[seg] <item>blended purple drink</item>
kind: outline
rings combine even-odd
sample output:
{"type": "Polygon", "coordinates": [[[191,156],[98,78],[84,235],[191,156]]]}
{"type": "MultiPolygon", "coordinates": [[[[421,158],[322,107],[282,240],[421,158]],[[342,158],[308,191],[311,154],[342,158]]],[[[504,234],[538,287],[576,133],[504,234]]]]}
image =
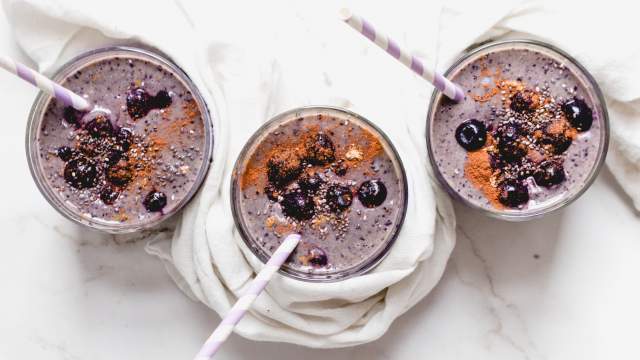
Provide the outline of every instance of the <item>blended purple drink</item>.
{"type": "Polygon", "coordinates": [[[403,167],[393,147],[383,134],[371,124],[357,115],[343,110],[325,107],[311,107],[290,111],[280,115],[260,129],[248,143],[237,161],[233,176],[232,200],[235,219],[248,247],[263,261],[267,260],[289,233],[299,233],[303,238],[283,268],[284,273],[299,279],[319,281],[337,280],[356,275],[370,269],[385,256],[399,231],[405,214],[407,191],[403,167]]]}
{"type": "Polygon", "coordinates": [[[515,41],[488,45],[474,52],[453,66],[447,76],[465,90],[465,98],[457,104],[440,95],[435,98],[430,110],[428,125],[428,142],[431,159],[439,178],[450,193],[467,204],[485,210],[491,214],[513,219],[524,219],[558,208],[578,196],[592,181],[604,158],[608,136],[606,109],[597,86],[583,68],[561,53],[547,46],[536,43],[515,41]]]}
{"type": "Polygon", "coordinates": [[[44,193],[55,197],[54,204],[60,204],[66,214],[71,213],[73,219],[108,230],[139,229],[157,223],[177,211],[188,199],[200,183],[208,164],[210,145],[209,124],[204,104],[184,74],[167,62],[149,53],[136,50],[115,49],[110,51],[99,51],[86,58],[80,58],[57,81],[71,90],[86,97],[96,107],[90,112],[81,112],[65,106],[55,99],[48,100],[43,107],[41,117],[38,121],[32,150],[37,154],[37,164],[31,168],[44,193]]]}

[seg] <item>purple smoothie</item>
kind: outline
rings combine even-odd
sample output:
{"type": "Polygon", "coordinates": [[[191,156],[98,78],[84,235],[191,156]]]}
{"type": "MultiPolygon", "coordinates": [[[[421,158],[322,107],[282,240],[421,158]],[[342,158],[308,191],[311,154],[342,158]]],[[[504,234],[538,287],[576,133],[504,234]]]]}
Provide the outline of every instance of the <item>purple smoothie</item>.
{"type": "Polygon", "coordinates": [[[465,100],[456,104],[438,95],[431,108],[428,131],[430,155],[440,180],[451,193],[466,203],[494,214],[521,217],[539,214],[561,206],[577,196],[590,184],[602,161],[606,150],[607,128],[606,112],[599,91],[589,75],[578,65],[561,54],[545,46],[524,42],[507,42],[483,48],[455,65],[447,76],[465,90],[465,100]]]}
{"type": "Polygon", "coordinates": [[[301,233],[302,241],[284,267],[285,273],[297,278],[308,280],[335,280],[358,274],[371,268],[385,255],[398,232],[404,216],[406,200],[406,182],[402,165],[388,140],[375,128],[357,115],[336,109],[326,108],[306,108],[282,114],[259,131],[250,141],[238,160],[234,174],[232,194],[236,221],[251,250],[264,262],[290,232],[301,233]]]}
{"type": "Polygon", "coordinates": [[[110,230],[145,228],[162,220],[177,211],[190,197],[198,186],[207,167],[210,148],[209,135],[206,130],[208,119],[204,117],[203,103],[183,74],[164,61],[147,53],[120,49],[100,52],[79,60],[59,81],[62,85],[87,98],[95,107],[90,113],[78,112],[53,99],[46,103],[35,137],[35,149],[38,161],[36,173],[43,177],[46,193],[55,196],[53,203],[60,203],[74,219],[110,230]]]}

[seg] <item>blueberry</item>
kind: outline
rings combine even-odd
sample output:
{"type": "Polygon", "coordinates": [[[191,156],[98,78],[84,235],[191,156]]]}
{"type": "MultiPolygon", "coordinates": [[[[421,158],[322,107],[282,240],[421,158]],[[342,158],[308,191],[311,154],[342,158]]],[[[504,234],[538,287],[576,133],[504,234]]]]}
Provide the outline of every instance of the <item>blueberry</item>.
{"type": "Polygon", "coordinates": [[[84,112],[77,110],[70,106],[68,106],[64,108],[63,113],[63,117],[65,121],[69,124],[77,126],[81,125],[79,120],[80,120],[84,114],[84,112]]]}
{"type": "Polygon", "coordinates": [[[151,96],[143,88],[138,87],[129,90],[126,100],[127,110],[132,119],[136,120],[145,116],[153,109],[162,109],[170,106],[172,102],[172,98],[168,92],[164,90],[159,91],[155,96],[151,96]]]}
{"type": "Polygon", "coordinates": [[[274,186],[270,184],[266,186],[265,185],[264,192],[265,194],[270,201],[277,202],[280,200],[280,190],[279,190],[274,186]]]}
{"type": "Polygon", "coordinates": [[[282,201],[280,203],[284,215],[300,221],[311,219],[315,213],[315,205],[312,197],[300,191],[295,190],[284,193],[282,201]]]}
{"type": "Polygon", "coordinates": [[[358,198],[362,204],[366,207],[371,208],[379,206],[385,201],[387,195],[387,191],[386,187],[382,181],[378,180],[370,180],[361,184],[360,188],[358,190],[358,198]]]}
{"type": "Polygon", "coordinates": [[[542,163],[539,168],[535,170],[533,175],[534,179],[539,186],[550,187],[559,184],[565,180],[565,174],[563,166],[561,163],[552,161],[547,161],[542,163]]]}
{"type": "Polygon", "coordinates": [[[499,191],[500,189],[498,200],[504,205],[508,207],[515,208],[527,203],[529,199],[528,188],[520,182],[513,180],[506,180],[500,184],[499,191]]]}
{"type": "Polygon", "coordinates": [[[305,257],[306,261],[313,267],[325,267],[328,263],[328,257],[325,251],[318,247],[315,246],[310,249],[305,257]]]}
{"type": "Polygon", "coordinates": [[[126,101],[127,110],[129,114],[132,119],[136,120],[143,117],[148,114],[151,109],[151,97],[144,89],[137,87],[129,90],[127,94],[126,101]]]}
{"type": "Polygon", "coordinates": [[[324,165],[333,162],[335,159],[335,148],[333,142],[326,134],[320,132],[312,136],[305,140],[306,160],[313,165],[324,165]]]}
{"type": "Polygon", "coordinates": [[[513,111],[521,113],[534,111],[534,102],[532,98],[532,95],[530,91],[520,91],[516,93],[511,97],[510,107],[513,111]]]}
{"type": "Polygon", "coordinates": [[[507,162],[515,162],[522,158],[527,154],[527,150],[525,146],[518,142],[507,142],[503,141],[498,143],[498,150],[501,156],[501,158],[507,162]]]}
{"type": "Polygon", "coordinates": [[[153,190],[148,193],[143,201],[143,204],[147,211],[152,212],[159,212],[165,207],[167,203],[167,199],[166,195],[162,192],[155,190],[153,190]]]}
{"type": "Polygon", "coordinates": [[[511,123],[507,123],[500,126],[496,131],[497,147],[502,159],[508,162],[513,162],[519,160],[527,154],[528,150],[526,146],[520,142],[520,128],[515,124],[511,123]]]}
{"type": "Polygon", "coordinates": [[[589,130],[592,125],[593,119],[593,115],[592,111],[586,103],[582,100],[577,98],[573,98],[562,105],[562,109],[565,115],[571,124],[576,129],[581,132],[589,130]]]}
{"type": "Polygon", "coordinates": [[[66,146],[61,146],[56,150],[56,154],[62,161],[66,162],[70,160],[73,156],[74,152],[70,147],[66,146]]]}
{"type": "Polygon", "coordinates": [[[563,134],[545,134],[545,136],[541,139],[541,143],[546,145],[550,145],[551,149],[554,154],[559,155],[565,152],[569,148],[572,143],[572,138],[568,137],[563,134]]]}
{"type": "Polygon", "coordinates": [[[317,192],[324,182],[323,178],[317,173],[312,173],[314,174],[309,174],[305,175],[299,179],[298,183],[300,188],[305,191],[309,193],[313,193],[317,192]]]}
{"type": "Polygon", "coordinates": [[[123,151],[128,151],[133,140],[133,134],[131,130],[127,128],[120,128],[117,133],[116,136],[116,143],[122,150],[123,151]]]}
{"type": "Polygon", "coordinates": [[[170,106],[172,102],[172,99],[170,95],[167,91],[163,90],[161,90],[154,96],[151,103],[151,107],[157,109],[161,109],[166,108],[170,106]]]}
{"type": "Polygon", "coordinates": [[[274,185],[278,187],[281,187],[296,179],[301,173],[303,169],[302,163],[298,156],[292,151],[283,151],[270,158],[267,162],[267,176],[269,181],[274,185]]]}
{"type": "Polygon", "coordinates": [[[103,114],[96,114],[93,119],[89,121],[84,125],[84,129],[94,138],[101,138],[111,136],[113,135],[113,126],[110,120],[103,114]]]}
{"type": "Polygon", "coordinates": [[[470,119],[461,123],[457,128],[455,132],[455,136],[458,144],[468,151],[473,151],[482,148],[485,144],[487,137],[485,124],[475,119],[470,119]]]}
{"type": "Polygon", "coordinates": [[[116,200],[119,197],[120,193],[115,187],[108,185],[101,189],[99,196],[103,203],[107,205],[112,205],[116,200]]]}
{"type": "Polygon", "coordinates": [[[496,137],[498,141],[513,142],[517,141],[520,135],[520,127],[516,124],[509,122],[500,125],[496,130],[496,137]]]}
{"type": "Polygon", "coordinates": [[[63,172],[65,181],[73,187],[79,189],[91,188],[97,185],[98,175],[98,167],[94,161],[85,157],[78,157],[67,162],[63,172]]]}
{"type": "Polygon", "coordinates": [[[105,162],[109,165],[113,165],[117,163],[122,159],[124,158],[124,153],[119,149],[111,149],[107,154],[105,160],[105,162]]]}
{"type": "Polygon", "coordinates": [[[341,212],[351,206],[353,199],[353,194],[350,188],[345,186],[339,185],[331,185],[327,190],[326,196],[326,200],[329,207],[333,212],[341,212]]]}
{"type": "Polygon", "coordinates": [[[128,184],[133,178],[133,172],[131,168],[127,162],[122,160],[106,169],[106,177],[109,182],[115,185],[120,186],[124,186],[128,184]]]}

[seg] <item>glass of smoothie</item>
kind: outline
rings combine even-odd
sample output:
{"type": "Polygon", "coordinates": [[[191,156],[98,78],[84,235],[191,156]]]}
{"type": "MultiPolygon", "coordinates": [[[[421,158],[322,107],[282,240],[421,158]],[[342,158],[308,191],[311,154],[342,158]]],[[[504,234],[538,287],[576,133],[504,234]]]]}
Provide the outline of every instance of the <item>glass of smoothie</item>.
{"type": "Polygon", "coordinates": [[[177,212],[191,199],[203,181],[210,163],[213,141],[212,124],[205,102],[191,80],[179,67],[163,56],[151,51],[132,47],[109,47],[88,52],[74,58],[53,75],[53,80],[86,98],[95,107],[89,112],[80,112],[43,93],[39,94],[31,111],[27,130],[26,147],[30,170],[39,189],[52,206],[69,219],[92,228],[114,233],[126,233],[153,227],[177,212]]]}
{"type": "Polygon", "coordinates": [[[342,109],[329,107],[307,107],[292,110],[276,116],[265,124],[251,137],[239,156],[233,172],[231,193],[233,214],[238,228],[246,244],[261,261],[266,262],[288,233],[302,234],[302,241],[280,271],[289,277],[309,281],[337,281],[366,272],[379,263],[389,251],[402,225],[407,205],[407,189],[404,169],[396,151],[387,137],[373,124],[357,114],[342,109]]]}
{"type": "Polygon", "coordinates": [[[438,93],[433,94],[427,118],[427,145],[432,166],[442,186],[455,198],[467,205],[499,218],[509,220],[525,220],[534,218],[565,206],[581,195],[595,179],[605,159],[609,135],[608,116],[603,96],[592,76],[572,57],[548,44],[525,40],[511,40],[485,44],[469,51],[453,64],[446,73],[447,77],[465,90],[465,99],[456,104],[438,93]]]}

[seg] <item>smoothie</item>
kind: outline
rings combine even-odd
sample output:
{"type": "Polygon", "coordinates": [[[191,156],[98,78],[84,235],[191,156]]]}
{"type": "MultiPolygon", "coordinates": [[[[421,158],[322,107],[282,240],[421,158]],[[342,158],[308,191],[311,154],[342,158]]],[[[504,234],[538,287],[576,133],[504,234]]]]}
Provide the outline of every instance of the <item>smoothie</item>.
{"type": "Polygon", "coordinates": [[[462,102],[454,103],[440,96],[436,97],[430,111],[428,125],[428,142],[431,160],[442,183],[449,191],[464,202],[493,214],[504,214],[518,218],[541,214],[561,206],[578,196],[592,181],[603,160],[607,142],[607,114],[597,86],[585,70],[567,57],[547,46],[528,42],[506,42],[487,46],[471,54],[452,67],[447,76],[463,88],[466,96],[462,102]]]}
{"type": "Polygon", "coordinates": [[[105,229],[139,229],[158,222],[173,213],[186,202],[200,183],[209,161],[210,141],[209,122],[203,102],[184,74],[169,63],[151,54],[135,50],[116,49],[95,52],[90,57],[77,59],[58,80],[62,85],[87,98],[96,107],[90,112],[79,112],[51,98],[45,105],[37,125],[34,149],[37,155],[34,173],[46,189],[46,194],[52,194],[65,209],[81,219],[105,229]]]}
{"type": "Polygon", "coordinates": [[[294,277],[309,280],[335,280],[358,274],[371,268],[385,255],[398,232],[404,216],[406,204],[406,182],[402,165],[390,143],[375,127],[357,115],[337,109],[316,107],[296,110],[280,115],[260,129],[248,143],[239,158],[234,172],[232,194],[234,215],[244,238],[251,249],[264,262],[278,246],[286,235],[294,232],[302,235],[302,241],[283,268],[284,272],[294,277]]]}

